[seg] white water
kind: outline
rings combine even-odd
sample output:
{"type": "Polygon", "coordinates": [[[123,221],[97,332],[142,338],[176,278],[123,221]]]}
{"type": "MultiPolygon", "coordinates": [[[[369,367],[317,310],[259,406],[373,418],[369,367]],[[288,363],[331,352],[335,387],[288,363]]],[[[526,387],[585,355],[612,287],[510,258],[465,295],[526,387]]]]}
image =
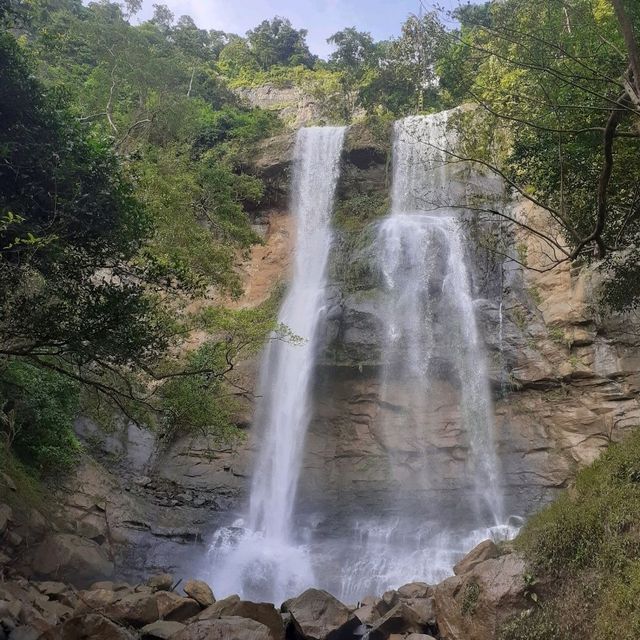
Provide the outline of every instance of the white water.
{"type": "Polygon", "coordinates": [[[297,223],[295,261],[292,281],[277,319],[303,340],[302,345],[273,340],[267,346],[262,362],[258,394],[260,398],[256,419],[258,456],[253,474],[247,522],[218,532],[210,549],[215,570],[211,580],[219,593],[241,593],[245,596],[278,602],[314,584],[314,574],[306,548],[296,538],[296,529],[292,517],[301,465],[305,436],[311,417],[310,386],[315,363],[317,327],[323,311],[327,264],[332,238],[330,223],[345,127],[312,127],[299,130],[296,142],[292,191],[292,207],[297,223]]]}
{"type": "Polygon", "coordinates": [[[331,244],[330,218],[344,130],[336,128],[302,129],[297,140],[292,205],[298,220],[295,266],[292,283],[278,319],[306,340],[301,346],[272,341],[264,355],[259,389],[262,397],[257,418],[259,454],[253,477],[248,516],[217,532],[210,549],[211,573],[208,577],[220,597],[239,592],[244,598],[279,602],[312,586],[326,589],[347,603],[416,580],[434,583],[451,574],[454,563],[481,540],[512,538],[520,523],[518,518],[505,519],[500,481],[500,467],[495,448],[493,411],[483,342],[476,319],[470,255],[458,216],[441,206],[465,196],[458,166],[447,164],[438,149],[456,144],[447,133],[447,113],[428,117],[411,117],[397,123],[394,130],[392,214],[379,224],[374,250],[383,285],[377,313],[384,320],[386,331],[379,391],[381,404],[403,409],[381,427],[389,458],[388,503],[372,514],[319,513],[331,525],[320,534],[310,517],[294,510],[306,432],[311,418],[310,391],[316,352],[315,337],[323,311],[327,261],[331,244]],[[419,473],[420,495],[406,495],[402,473],[419,473]],[[453,425],[442,424],[440,405],[451,406],[453,425]],[[450,439],[456,458],[450,460],[442,439],[450,439]],[[420,462],[407,463],[407,450],[421,458],[420,462]]]}
{"type": "MultiPolygon", "coordinates": [[[[448,495],[443,502],[422,497],[385,515],[355,525],[360,534],[358,556],[341,577],[340,591],[344,598],[362,594],[363,584],[373,594],[414,579],[434,582],[450,575],[453,564],[476,544],[487,538],[502,539],[514,536],[520,523],[519,517],[505,521],[486,354],[477,323],[469,263],[460,216],[440,207],[465,196],[458,165],[448,163],[442,149],[455,146],[455,138],[447,132],[447,112],[432,116],[407,118],[394,124],[392,214],[379,225],[375,252],[384,282],[384,298],[380,307],[386,322],[387,338],[383,347],[380,401],[397,406],[399,389],[404,420],[395,419],[385,430],[392,471],[406,463],[406,446],[398,443],[435,442],[431,449],[441,450],[443,440],[454,439],[458,456],[464,455],[464,474],[458,472],[453,486],[446,481],[452,463],[459,469],[460,460],[447,460],[446,453],[434,453],[427,444],[421,454],[427,462],[420,466],[420,484],[430,496],[448,495]],[[436,406],[450,404],[453,395],[458,411],[451,424],[444,424],[436,406]]],[[[398,495],[391,497],[391,504],[402,499],[402,481],[397,480],[398,495]]]]}

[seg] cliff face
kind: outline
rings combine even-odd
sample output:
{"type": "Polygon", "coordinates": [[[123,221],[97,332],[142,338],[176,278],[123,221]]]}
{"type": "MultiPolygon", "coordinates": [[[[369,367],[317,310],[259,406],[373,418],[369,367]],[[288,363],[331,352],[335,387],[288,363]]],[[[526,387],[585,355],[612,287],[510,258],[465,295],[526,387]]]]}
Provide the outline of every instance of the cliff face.
{"type": "MultiPolygon", "coordinates": [[[[421,406],[408,409],[408,389],[399,383],[390,385],[382,399],[380,385],[385,320],[380,314],[380,275],[373,267],[372,243],[378,219],[388,212],[390,150],[388,130],[357,125],[350,129],[344,149],[335,218],[336,232],[330,267],[330,283],[314,392],[315,407],[307,439],[299,498],[311,511],[356,514],[391,510],[405,498],[446,508],[463,478],[468,452],[460,425],[458,387],[444,375],[421,406]],[[431,482],[428,486],[422,481],[428,470],[431,482]]],[[[504,261],[483,247],[486,234],[507,234],[504,228],[494,226],[489,229],[468,227],[466,252],[471,266],[479,325],[488,354],[495,411],[496,438],[508,513],[526,515],[551,499],[557,490],[568,486],[578,467],[593,460],[611,439],[616,440],[640,419],[638,388],[640,384],[640,325],[632,318],[602,313],[594,304],[597,282],[591,270],[566,265],[542,274],[504,261]]],[[[120,566],[134,573],[148,567],[180,567],[191,554],[190,543],[203,542],[218,522],[230,520],[244,505],[256,443],[251,439],[252,402],[248,400],[237,421],[248,430],[247,442],[236,449],[211,451],[199,438],[183,438],[161,453],[144,433],[130,428],[100,444],[105,465],[87,464],[63,495],[66,512],[97,540],[109,539],[119,550],[120,566]]],[[[287,208],[287,188],[294,136],[289,132],[263,144],[252,169],[268,180],[268,206],[252,214],[266,244],[254,248],[249,259],[238,263],[247,289],[237,304],[252,307],[264,301],[279,282],[287,282],[294,237],[293,220],[287,208]]],[[[499,197],[500,188],[485,177],[461,173],[457,179],[466,186],[499,197]]],[[[244,362],[238,371],[243,387],[254,388],[258,362],[244,362]]],[[[531,266],[535,266],[537,246],[517,235],[508,238],[511,247],[527,245],[531,266]]],[[[515,212],[525,213],[525,205],[514,203],[515,212]]],[[[446,343],[446,326],[438,339],[446,343]]]]}
{"type": "MultiPolygon", "coordinates": [[[[545,273],[523,268],[482,248],[488,234],[509,234],[505,227],[494,225],[489,229],[468,228],[468,249],[479,321],[490,362],[498,451],[509,513],[526,515],[551,499],[556,491],[568,485],[578,467],[592,461],[611,439],[617,439],[640,418],[637,396],[640,367],[638,323],[631,317],[614,316],[597,309],[596,280],[592,270],[564,265],[545,273]]],[[[390,149],[383,136],[375,137],[367,127],[352,127],[346,142],[336,210],[336,235],[330,273],[331,279],[315,393],[316,406],[308,436],[299,499],[312,509],[326,507],[363,512],[388,507],[390,491],[400,489],[407,495],[424,494],[423,500],[439,500],[445,508],[448,492],[462,477],[468,453],[458,411],[458,389],[444,376],[432,393],[437,400],[423,403],[422,409],[407,411],[407,389],[400,384],[380,398],[381,345],[384,341],[384,318],[380,317],[380,276],[372,266],[372,244],[377,217],[388,211],[390,149]],[[438,480],[426,488],[422,482],[426,471],[436,468],[438,480]]],[[[499,186],[481,175],[460,174],[459,181],[479,192],[499,197],[499,186]]],[[[528,251],[530,267],[537,267],[535,242],[516,233],[507,239],[514,251],[528,251]]],[[[513,204],[515,214],[540,215],[517,202],[513,204]]]]}

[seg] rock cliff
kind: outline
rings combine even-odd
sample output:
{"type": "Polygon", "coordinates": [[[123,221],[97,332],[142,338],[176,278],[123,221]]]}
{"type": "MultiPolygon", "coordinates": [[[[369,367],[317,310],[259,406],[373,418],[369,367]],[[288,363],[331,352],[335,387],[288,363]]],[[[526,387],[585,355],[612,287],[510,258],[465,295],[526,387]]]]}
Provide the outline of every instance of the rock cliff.
{"type": "MultiPolygon", "coordinates": [[[[578,467],[592,461],[606,445],[639,420],[638,387],[640,383],[640,325],[634,317],[608,315],[594,304],[597,279],[590,267],[564,265],[545,273],[526,269],[483,248],[486,234],[505,234],[512,251],[528,252],[535,267],[537,246],[495,224],[490,229],[469,227],[467,251],[472,262],[477,311],[490,361],[498,447],[509,514],[528,515],[569,484],[578,467]]],[[[377,304],[380,276],[371,265],[372,238],[377,219],[388,211],[390,149],[388,129],[362,124],[351,127],[344,148],[335,217],[336,234],[330,269],[330,285],[314,394],[315,409],[307,440],[299,499],[312,511],[363,513],[393,508],[392,494],[445,504],[461,473],[467,456],[456,403],[457,389],[445,376],[431,392],[439,401],[425,403],[422,409],[407,411],[403,386],[398,384],[383,401],[380,396],[379,373],[384,322],[377,304]],[[438,469],[438,482],[426,487],[420,481],[426,467],[438,469]],[[428,432],[420,427],[427,421],[432,426],[428,432]]],[[[119,549],[120,565],[134,572],[153,566],[179,567],[193,552],[188,545],[202,542],[221,520],[229,520],[244,504],[255,444],[251,437],[252,402],[248,401],[237,421],[249,430],[247,443],[235,449],[211,451],[199,438],[182,438],[165,451],[157,451],[146,434],[130,427],[101,443],[103,466],[87,463],[65,492],[65,510],[102,542],[109,536],[119,549]]],[[[287,132],[262,144],[251,169],[268,180],[268,205],[252,213],[266,244],[254,248],[249,259],[237,262],[247,287],[238,305],[253,306],[265,300],[277,283],[287,281],[293,236],[286,191],[294,134],[287,132]]],[[[483,177],[461,172],[459,182],[503,198],[500,187],[483,177]]],[[[255,380],[256,362],[247,362],[239,369],[245,387],[255,380]]],[[[91,440],[91,430],[79,425],[85,439],[91,440]]],[[[525,204],[514,202],[514,211],[524,211],[525,204]]]]}

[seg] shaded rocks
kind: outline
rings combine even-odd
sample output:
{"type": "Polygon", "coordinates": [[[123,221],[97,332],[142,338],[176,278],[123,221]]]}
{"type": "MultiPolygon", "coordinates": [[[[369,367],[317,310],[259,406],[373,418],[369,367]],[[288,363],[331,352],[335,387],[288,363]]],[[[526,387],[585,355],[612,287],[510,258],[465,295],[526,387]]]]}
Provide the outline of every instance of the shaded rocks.
{"type": "Polygon", "coordinates": [[[447,579],[436,586],[434,590],[435,612],[441,639],[446,640],[491,640],[495,637],[500,626],[506,619],[525,607],[524,591],[526,587],[524,579],[525,563],[523,556],[515,553],[478,560],[483,555],[493,555],[493,550],[490,545],[482,542],[481,549],[477,547],[457,565],[459,574],[447,579]]]}
{"type": "Polygon", "coordinates": [[[351,633],[360,623],[347,607],[326,591],[315,589],[309,589],[296,598],[290,599],[283,604],[283,610],[291,614],[291,619],[297,633],[305,640],[337,640],[351,637],[351,633]]]}
{"type": "Polygon", "coordinates": [[[9,524],[13,518],[13,513],[11,507],[5,504],[0,504],[0,534],[4,534],[9,524]]]}
{"type": "Polygon", "coordinates": [[[49,630],[41,636],[41,640],[134,640],[135,636],[128,630],[116,624],[102,615],[90,613],[79,617],[75,617],[67,621],[60,626],[49,630]]]}
{"type": "Polygon", "coordinates": [[[114,565],[103,548],[94,541],[73,534],[61,533],[52,533],[47,536],[36,548],[31,559],[31,566],[35,574],[45,577],[69,581],[79,584],[88,584],[97,579],[112,577],[114,570],[114,565]]]}
{"type": "Polygon", "coordinates": [[[189,598],[183,597],[171,591],[159,591],[155,596],[159,615],[155,619],[159,617],[164,620],[175,621],[181,622],[199,614],[201,609],[200,606],[196,600],[189,598]]]}
{"type": "Polygon", "coordinates": [[[171,590],[174,581],[172,575],[165,573],[161,573],[163,574],[158,574],[151,577],[147,580],[147,585],[154,590],[159,591],[167,591],[171,590]]]}
{"type": "Polygon", "coordinates": [[[132,593],[125,595],[106,607],[106,613],[110,619],[136,628],[140,628],[157,620],[161,617],[160,604],[156,598],[156,594],[149,592],[144,592],[140,593],[132,593]]]}
{"type": "Polygon", "coordinates": [[[208,607],[215,603],[215,597],[209,585],[202,581],[198,580],[189,580],[182,586],[185,593],[203,607],[208,607]]]}
{"type": "Polygon", "coordinates": [[[148,625],[147,625],[140,630],[140,636],[142,640],[168,640],[176,634],[184,629],[185,625],[179,622],[173,621],[157,621],[148,625]]]}
{"type": "Polygon", "coordinates": [[[172,637],[172,640],[270,640],[271,636],[268,628],[264,625],[253,620],[239,617],[225,617],[223,618],[197,621],[189,625],[172,637]]]}

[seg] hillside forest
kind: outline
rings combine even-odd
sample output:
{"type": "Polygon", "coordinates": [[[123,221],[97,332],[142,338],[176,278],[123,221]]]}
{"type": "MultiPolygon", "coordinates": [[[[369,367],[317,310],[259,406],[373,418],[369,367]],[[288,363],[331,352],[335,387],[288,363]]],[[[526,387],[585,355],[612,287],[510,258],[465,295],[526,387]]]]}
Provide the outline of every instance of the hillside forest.
{"type": "MultiPolygon", "coordinates": [[[[640,306],[640,4],[635,0],[505,0],[409,15],[396,37],[381,41],[349,25],[328,38],[333,51],[325,60],[309,51],[306,28],[278,15],[241,34],[201,28],[190,16],[176,16],[164,4],[155,4],[151,20],[138,19],[142,0],[0,0],[0,467],[18,469],[30,483],[47,482],[70,472],[84,453],[72,425],[81,414],[109,429],[125,421],[145,426],[165,445],[185,434],[204,435],[215,445],[234,445],[246,436],[234,419],[238,400],[249,393],[233,377],[238,362],[260,352],[266,340],[300,340],[276,319],[282,288],[255,309],[233,305],[243,292],[237,264],[264,240],[255,228],[256,211],[277,197],[278,186],[254,170],[252,161],[260,144],[291,126],[272,110],[251,106],[246,92],[266,85],[298,88],[321,108],[318,124],[359,124],[378,140],[389,140],[392,124],[398,118],[459,107],[454,124],[461,145],[448,161],[473,165],[504,180],[512,193],[544,211],[546,223],[512,218],[508,207],[477,205],[476,216],[497,216],[537,237],[546,248],[547,262],[533,266],[520,254],[521,266],[550,271],[565,263],[595,268],[603,284],[592,304],[615,313],[635,314],[640,306]]],[[[587,475],[577,485],[594,527],[585,530],[575,505],[561,513],[572,540],[556,538],[557,522],[545,514],[523,540],[543,571],[596,572],[602,568],[626,576],[608,591],[599,581],[596,586],[622,618],[634,600],[628,633],[612,636],[604,619],[599,621],[600,638],[640,638],[637,522],[629,514],[633,500],[616,484],[624,474],[637,483],[637,458],[614,452],[595,472],[598,483],[611,484],[615,502],[606,504],[592,495],[587,475]],[[637,533],[613,544],[611,530],[629,532],[631,526],[637,533]],[[594,547],[593,530],[604,546],[594,547]]],[[[539,611],[537,627],[516,621],[505,632],[506,639],[573,638],[577,623],[567,631],[561,603],[539,611]]]]}

